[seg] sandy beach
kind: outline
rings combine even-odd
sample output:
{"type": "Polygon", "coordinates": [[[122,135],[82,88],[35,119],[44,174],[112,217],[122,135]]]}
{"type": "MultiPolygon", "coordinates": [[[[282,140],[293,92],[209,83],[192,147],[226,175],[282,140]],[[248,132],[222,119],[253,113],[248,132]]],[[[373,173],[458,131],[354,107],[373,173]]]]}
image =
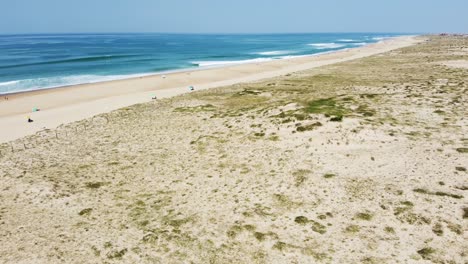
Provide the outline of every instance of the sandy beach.
{"type": "Polygon", "coordinates": [[[1,102],[0,179],[0,263],[302,263],[467,263],[468,202],[468,37],[447,35],[400,38],[357,49],[314,57],[172,74],[163,79],[159,76],[12,95],[8,102],[1,102]],[[36,121],[29,127],[24,118],[32,104],[44,109],[30,116],[36,121]],[[187,85],[195,85],[196,91],[188,92],[187,85]],[[150,100],[154,93],[161,99],[150,100]]]}
{"type": "Polygon", "coordinates": [[[166,98],[189,92],[188,86],[193,86],[198,90],[249,82],[290,74],[294,72],[365,57],[412,45],[420,41],[410,35],[386,40],[375,44],[321,55],[278,60],[269,62],[247,64],[211,69],[165,74],[166,79],[159,75],[149,76],[131,79],[106,82],[20,93],[7,95],[9,100],[1,99],[0,104],[0,142],[5,142],[23,137],[45,129],[52,129],[65,124],[91,117],[95,115],[131,105],[150,101],[154,94],[158,98],[166,98]],[[34,120],[33,124],[25,122],[28,115],[34,120]],[[40,108],[39,112],[31,113],[34,107],[40,108]]]}

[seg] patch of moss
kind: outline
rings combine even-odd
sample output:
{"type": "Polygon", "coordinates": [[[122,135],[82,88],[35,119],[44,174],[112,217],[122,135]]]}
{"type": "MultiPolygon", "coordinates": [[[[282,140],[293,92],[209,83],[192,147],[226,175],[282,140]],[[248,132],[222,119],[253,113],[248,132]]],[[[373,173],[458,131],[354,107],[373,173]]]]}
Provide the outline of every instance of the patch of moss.
{"type": "Polygon", "coordinates": [[[415,188],[417,189],[413,189],[413,191],[419,193],[427,194],[430,192],[428,190],[420,188],[415,188]]]}
{"type": "Polygon", "coordinates": [[[356,216],[357,219],[368,221],[372,220],[373,216],[371,213],[366,212],[364,213],[357,213],[356,216]]]}
{"type": "Polygon", "coordinates": [[[345,232],[350,233],[356,233],[360,231],[360,226],[356,225],[350,225],[345,228],[345,232]]]}
{"type": "Polygon", "coordinates": [[[120,259],[125,255],[128,250],[126,248],[119,251],[115,250],[114,251],[110,251],[106,256],[108,257],[106,258],[113,259],[120,259]]]}
{"type": "Polygon", "coordinates": [[[455,224],[449,222],[447,225],[447,228],[458,235],[462,235],[463,233],[463,229],[461,225],[455,224]]]}
{"type": "Polygon", "coordinates": [[[402,204],[409,207],[413,207],[414,205],[412,202],[408,201],[404,201],[400,203],[402,204]]]}
{"type": "Polygon", "coordinates": [[[441,236],[443,235],[443,228],[441,224],[440,223],[437,223],[433,226],[432,230],[436,235],[441,236]]]}
{"type": "Polygon", "coordinates": [[[87,208],[82,210],[78,213],[80,216],[85,216],[90,214],[91,213],[93,209],[91,208],[87,208]]]}
{"type": "Polygon", "coordinates": [[[319,114],[323,114],[326,116],[342,116],[346,113],[346,109],[340,105],[332,98],[329,98],[325,99],[320,99],[309,102],[304,110],[308,113],[319,114]]]}
{"type": "Polygon", "coordinates": [[[458,171],[461,171],[464,172],[468,170],[464,167],[456,167],[455,169],[458,171]]]}
{"type": "Polygon", "coordinates": [[[325,173],[323,177],[327,179],[332,178],[336,176],[335,174],[327,173],[326,175],[325,173]]]}
{"type": "Polygon", "coordinates": [[[278,204],[280,206],[286,208],[291,208],[296,207],[302,205],[302,203],[293,201],[287,196],[282,194],[274,194],[273,196],[278,204]]]}
{"type": "Polygon", "coordinates": [[[253,231],[257,228],[255,226],[251,225],[245,225],[242,227],[246,230],[251,231],[253,231]]]}
{"type": "Polygon", "coordinates": [[[156,234],[152,232],[153,233],[149,233],[143,236],[142,241],[145,243],[155,243],[159,240],[159,236],[156,234]]]}
{"type": "Polygon", "coordinates": [[[242,226],[236,225],[232,226],[227,232],[227,236],[230,238],[234,238],[243,230],[242,226]]]}
{"type": "Polygon", "coordinates": [[[266,234],[260,232],[256,232],[255,231],[254,236],[258,241],[264,241],[266,236],[266,234]]]}
{"type": "Polygon", "coordinates": [[[390,227],[388,226],[384,228],[384,231],[387,233],[391,234],[395,234],[395,231],[393,227],[390,227]]]}
{"type": "Polygon", "coordinates": [[[306,181],[307,177],[311,172],[310,170],[306,170],[302,169],[294,172],[293,173],[295,184],[296,187],[298,187],[300,186],[306,181]]]}
{"type": "Polygon", "coordinates": [[[341,115],[333,117],[330,119],[330,121],[335,122],[341,122],[343,120],[343,116],[341,115]]]}
{"type": "Polygon", "coordinates": [[[461,199],[465,196],[455,194],[445,193],[447,192],[442,192],[438,191],[438,192],[433,193],[434,195],[441,196],[445,196],[457,199],[461,199]]]}
{"type": "Polygon", "coordinates": [[[310,221],[309,220],[307,217],[303,216],[300,216],[296,217],[294,221],[299,224],[305,225],[306,224],[310,221]]]}
{"type": "Polygon", "coordinates": [[[426,260],[429,259],[431,254],[435,253],[435,250],[434,249],[430,247],[427,247],[422,249],[417,251],[417,252],[422,258],[426,260]]]}
{"type": "Polygon", "coordinates": [[[103,186],[104,185],[106,184],[103,182],[89,182],[85,184],[85,187],[88,188],[93,189],[97,189],[103,186]]]}
{"type": "Polygon", "coordinates": [[[468,153],[468,148],[461,147],[463,148],[457,148],[456,151],[460,153],[468,153]]]}
{"type": "Polygon", "coordinates": [[[93,252],[96,257],[100,256],[101,252],[97,247],[93,245],[91,248],[93,252]]]}
{"type": "Polygon", "coordinates": [[[418,188],[413,190],[413,191],[419,193],[431,195],[444,196],[453,198],[458,199],[462,199],[463,197],[462,195],[452,194],[444,192],[439,191],[435,192],[431,192],[425,189],[418,188]]]}
{"type": "Polygon", "coordinates": [[[296,129],[296,131],[301,132],[309,131],[313,130],[318,127],[322,126],[323,125],[319,122],[315,122],[315,123],[303,126],[298,126],[296,129]]]}
{"type": "Polygon", "coordinates": [[[286,243],[280,241],[276,242],[273,246],[273,249],[278,249],[276,250],[283,251],[285,248],[286,250],[287,245],[286,243]]]}
{"type": "Polygon", "coordinates": [[[318,222],[312,220],[309,222],[312,222],[312,230],[320,234],[322,234],[326,233],[326,226],[325,226],[322,224],[318,222]]]}
{"type": "Polygon", "coordinates": [[[112,243],[108,241],[109,242],[105,242],[103,246],[105,247],[103,248],[108,248],[112,247],[112,243]]]}
{"type": "Polygon", "coordinates": [[[279,141],[280,139],[278,135],[270,135],[272,136],[268,137],[268,140],[275,141],[279,141]]]}

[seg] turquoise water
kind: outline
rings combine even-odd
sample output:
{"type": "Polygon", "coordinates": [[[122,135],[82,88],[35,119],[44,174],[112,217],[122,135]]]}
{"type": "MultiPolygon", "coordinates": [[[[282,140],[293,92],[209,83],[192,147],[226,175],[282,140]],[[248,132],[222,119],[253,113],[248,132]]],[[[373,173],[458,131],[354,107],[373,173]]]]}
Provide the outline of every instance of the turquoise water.
{"type": "Polygon", "coordinates": [[[111,80],[121,79],[157,73],[189,69],[215,67],[253,62],[259,62],[314,54],[361,46],[402,34],[364,33],[345,34],[297,34],[221,35],[171,34],[96,34],[24,35],[0,35],[0,94],[111,80]]]}

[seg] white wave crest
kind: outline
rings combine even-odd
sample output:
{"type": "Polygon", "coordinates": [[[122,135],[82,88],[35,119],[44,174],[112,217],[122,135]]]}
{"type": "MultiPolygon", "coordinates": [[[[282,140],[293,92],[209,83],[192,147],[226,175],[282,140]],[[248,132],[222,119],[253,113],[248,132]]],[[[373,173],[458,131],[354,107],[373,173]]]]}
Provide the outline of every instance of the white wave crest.
{"type": "Polygon", "coordinates": [[[275,51],[271,51],[259,52],[255,54],[268,56],[273,55],[283,55],[293,53],[292,51],[286,50],[279,50],[275,51]]]}
{"type": "Polygon", "coordinates": [[[354,42],[357,40],[349,39],[340,39],[337,41],[342,42],[354,42]]]}
{"type": "Polygon", "coordinates": [[[9,81],[7,82],[1,82],[0,85],[1,86],[13,85],[19,82],[20,81],[9,81]]]}
{"type": "Polygon", "coordinates": [[[0,83],[0,94],[7,94],[11,93],[46,89],[67,86],[82,84],[96,83],[101,82],[139,77],[146,76],[152,74],[129,74],[127,75],[109,75],[105,76],[101,75],[78,75],[66,76],[44,77],[32,79],[26,79],[2,83],[0,83]]]}
{"type": "Polygon", "coordinates": [[[194,64],[199,66],[200,67],[210,67],[217,66],[232,65],[250,63],[256,63],[269,61],[274,60],[271,58],[258,58],[254,59],[245,60],[229,61],[199,61],[191,62],[194,64]]]}
{"type": "Polygon", "coordinates": [[[312,43],[307,45],[312,46],[316,48],[317,49],[332,49],[344,47],[346,45],[334,43],[312,43]]]}

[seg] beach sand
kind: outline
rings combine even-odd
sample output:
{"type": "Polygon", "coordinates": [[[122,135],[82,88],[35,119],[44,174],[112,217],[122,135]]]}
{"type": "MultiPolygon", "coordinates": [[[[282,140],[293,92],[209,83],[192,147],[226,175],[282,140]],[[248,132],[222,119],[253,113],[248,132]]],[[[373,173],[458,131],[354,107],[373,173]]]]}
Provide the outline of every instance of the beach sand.
{"type": "MultiPolygon", "coordinates": [[[[306,64],[298,64],[294,72],[261,81],[243,83],[188,93],[183,88],[166,91],[185,93],[178,96],[125,107],[12,141],[0,145],[0,262],[11,263],[467,263],[468,187],[468,73],[462,62],[468,60],[468,38],[427,36],[418,44],[367,57],[299,71],[306,64]]],[[[148,89],[132,99],[144,102],[154,89],[148,84],[148,89]]],[[[113,101],[106,97],[94,105],[96,112],[103,112],[102,103],[113,101]]],[[[210,71],[240,73],[224,68],[191,74],[203,75],[210,71]]],[[[344,60],[346,52],[324,61],[344,60]]],[[[140,80],[129,80],[101,85],[129,84],[140,80]]],[[[242,65],[234,69],[256,69],[257,65],[242,65]]],[[[56,112],[59,119],[63,105],[46,111],[56,112]]],[[[184,80],[174,86],[186,86],[190,80],[184,80]]],[[[37,96],[63,92],[50,90],[37,96]]],[[[317,65],[315,57],[308,66],[317,65]]]]}
{"type": "Polygon", "coordinates": [[[23,137],[45,129],[53,129],[62,124],[69,123],[123,107],[139,103],[148,102],[155,95],[159,98],[166,98],[189,92],[188,86],[194,86],[196,90],[200,90],[240,83],[256,81],[312,68],[364,57],[411,45],[417,42],[416,38],[409,36],[387,39],[379,43],[353,49],[315,56],[286,59],[268,62],[238,65],[227,67],[165,74],[166,79],[160,75],[92,84],[87,84],[61,88],[21,93],[8,95],[9,100],[0,100],[0,142],[5,142],[23,137]],[[28,115],[35,121],[32,123],[26,123],[28,115]],[[31,113],[34,107],[40,108],[39,112],[31,113]]]}

